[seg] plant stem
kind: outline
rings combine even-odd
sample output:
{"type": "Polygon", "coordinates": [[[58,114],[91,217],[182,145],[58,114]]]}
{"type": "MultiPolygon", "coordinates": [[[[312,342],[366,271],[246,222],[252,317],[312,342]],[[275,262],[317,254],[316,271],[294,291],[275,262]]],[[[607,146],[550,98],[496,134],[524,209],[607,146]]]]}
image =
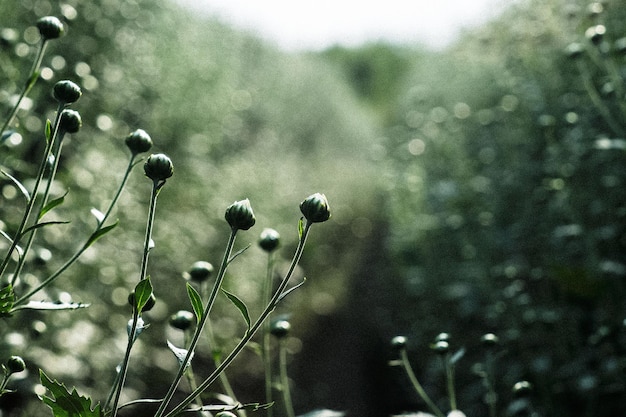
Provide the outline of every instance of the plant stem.
{"type": "Polygon", "coordinates": [[[288,417],[295,417],[295,415],[291,395],[287,370],[287,349],[286,344],[284,339],[280,339],[279,344],[280,344],[279,351],[279,363],[281,383],[281,390],[283,395],[283,399],[286,415],[288,417]]]}
{"type": "MultiPolygon", "coordinates": [[[[262,350],[262,356],[264,365],[265,385],[265,400],[268,405],[273,402],[273,385],[271,355],[271,337],[270,328],[271,324],[269,320],[266,320],[264,324],[262,350]]],[[[274,261],[273,252],[268,253],[267,271],[264,286],[263,305],[268,306],[271,296],[273,277],[273,271],[274,261]]],[[[267,410],[267,417],[273,417],[273,407],[269,407],[267,410]]]]}
{"type": "Polygon", "coordinates": [[[444,361],[444,366],[446,373],[447,388],[450,404],[451,410],[456,410],[457,406],[455,390],[454,383],[454,365],[450,363],[449,356],[450,355],[446,355],[442,360],[444,361]]]}
{"type": "Polygon", "coordinates": [[[441,410],[437,407],[427,394],[419,382],[412,369],[407,354],[406,349],[402,349],[400,352],[401,357],[401,361],[407,375],[415,390],[422,399],[427,405],[434,414],[438,417],[445,417],[441,410]]]}
{"type": "MultiPolygon", "coordinates": [[[[172,417],[177,415],[193,402],[196,397],[206,390],[231,363],[245,347],[253,337],[280,301],[291,277],[302,255],[306,240],[312,224],[307,221],[299,241],[299,243],[287,273],[278,287],[269,303],[255,322],[236,346],[217,368],[190,394],[177,406],[165,415],[167,417],[172,417]]],[[[161,407],[154,417],[163,417],[163,411],[167,405],[164,400],[161,404],[161,407]]]]}

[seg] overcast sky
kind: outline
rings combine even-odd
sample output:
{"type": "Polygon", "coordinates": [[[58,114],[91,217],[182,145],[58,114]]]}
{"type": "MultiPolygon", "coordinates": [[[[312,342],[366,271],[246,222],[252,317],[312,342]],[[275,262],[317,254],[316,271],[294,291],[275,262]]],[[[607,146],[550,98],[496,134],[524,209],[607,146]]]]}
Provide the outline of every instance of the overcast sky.
{"type": "Polygon", "coordinates": [[[477,26],[499,13],[504,6],[516,0],[315,0],[175,0],[180,3],[215,16],[236,27],[252,31],[288,50],[319,49],[336,44],[352,46],[368,41],[382,39],[398,42],[420,43],[436,48],[444,46],[453,40],[461,28],[477,26]]]}

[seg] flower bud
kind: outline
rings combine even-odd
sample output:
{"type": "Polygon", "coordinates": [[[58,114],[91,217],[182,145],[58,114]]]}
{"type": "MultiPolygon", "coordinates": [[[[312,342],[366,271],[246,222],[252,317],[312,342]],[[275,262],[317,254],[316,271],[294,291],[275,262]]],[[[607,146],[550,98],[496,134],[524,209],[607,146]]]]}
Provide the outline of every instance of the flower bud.
{"type": "Polygon", "coordinates": [[[53,95],[56,100],[61,103],[68,104],[76,102],[81,96],[82,92],[79,86],[73,82],[69,80],[63,80],[56,83],[53,88],[53,95]]]}
{"type": "Polygon", "coordinates": [[[405,336],[394,336],[396,337],[392,338],[391,343],[392,348],[399,350],[406,349],[407,339],[405,336]]]}
{"type": "Polygon", "coordinates": [[[606,27],[603,25],[597,25],[595,26],[590,27],[585,31],[585,35],[593,44],[598,45],[603,40],[604,36],[606,33],[606,27]]]}
{"type": "Polygon", "coordinates": [[[64,109],[61,113],[59,124],[59,130],[66,133],[74,133],[78,132],[82,125],[82,120],[80,115],[77,111],[69,109],[64,109]]]}
{"type": "Polygon", "coordinates": [[[270,327],[270,333],[276,337],[280,339],[286,337],[289,332],[291,328],[290,322],[284,319],[280,319],[273,322],[270,327]]]}
{"type": "Polygon", "coordinates": [[[233,413],[228,411],[221,411],[216,414],[215,417],[237,417],[236,414],[233,413]]]}
{"type": "Polygon", "coordinates": [[[137,129],[126,137],[125,142],[126,145],[134,156],[140,153],[146,152],[152,147],[153,143],[151,137],[145,131],[141,129],[137,129]]]}
{"type": "Polygon", "coordinates": [[[481,342],[486,346],[491,347],[498,345],[499,341],[499,340],[498,336],[492,333],[486,333],[488,334],[484,334],[481,338],[481,342]]]}
{"type": "Polygon", "coordinates": [[[43,39],[46,40],[59,38],[64,32],[64,27],[61,21],[57,17],[51,16],[43,17],[37,21],[36,25],[43,39]]]}
{"type": "Polygon", "coordinates": [[[527,381],[520,381],[516,383],[515,383],[512,390],[515,395],[518,396],[523,396],[527,395],[532,391],[533,387],[531,383],[527,381]]]}
{"type": "MultiPolygon", "coordinates": [[[[156,298],[153,293],[152,293],[144,306],[141,311],[141,312],[145,312],[149,311],[153,308],[156,303],[156,298]]],[[[134,300],[135,294],[134,290],[129,294],[128,299],[128,303],[132,306],[136,305],[135,304],[134,300]]]]}
{"type": "Polygon", "coordinates": [[[440,340],[436,342],[430,347],[437,353],[440,354],[445,354],[449,352],[449,342],[444,340],[440,340]]]}
{"type": "Polygon", "coordinates": [[[18,373],[19,373],[25,370],[26,366],[24,360],[19,356],[11,356],[7,361],[6,366],[7,371],[8,370],[9,374],[18,373]]]}
{"type": "Polygon", "coordinates": [[[189,311],[184,310],[180,310],[171,316],[169,320],[169,324],[173,327],[184,331],[191,327],[194,322],[194,318],[195,318],[194,314],[189,311]]]}
{"type": "Polygon", "coordinates": [[[196,261],[187,272],[183,273],[184,278],[192,281],[199,282],[203,282],[209,279],[213,272],[214,268],[212,264],[208,262],[202,261],[196,261]]]}
{"type": "Polygon", "coordinates": [[[315,193],[300,203],[300,210],[309,223],[323,222],[329,219],[331,214],[330,213],[329,205],[325,194],[315,193]]]}
{"type": "Polygon", "coordinates": [[[622,37],[622,38],[617,39],[614,44],[614,50],[621,54],[626,54],[626,37],[622,37]]]}
{"type": "Polygon", "coordinates": [[[259,239],[259,245],[263,250],[267,252],[271,252],[275,250],[278,246],[280,237],[279,233],[275,230],[270,228],[265,228],[262,232],[259,239]]]}
{"type": "Polygon", "coordinates": [[[584,47],[582,44],[578,43],[575,42],[568,45],[565,49],[565,54],[571,59],[576,59],[580,57],[584,54],[584,47]]]}
{"type": "Polygon", "coordinates": [[[439,333],[435,338],[435,342],[444,341],[449,342],[450,338],[450,334],[445,332],[441,332],[443,333],[439,333]]]}
{"type": "Polygon", "coordinates": [[[232,230],[247,230],[255,224],[256,220],[250,204],[249,199],[239,201],[235,202],[226,209],[225,218],[231,227],[232,230]]]}
{"type": "Polygon", "coordinates": [[[144,171],[146,176],[154,181],[163,181],[169,178],[173,175],[173,166],[172,162],[170,158],[163,154],[152,154],[146,161],[144,165],[144,171]]]}

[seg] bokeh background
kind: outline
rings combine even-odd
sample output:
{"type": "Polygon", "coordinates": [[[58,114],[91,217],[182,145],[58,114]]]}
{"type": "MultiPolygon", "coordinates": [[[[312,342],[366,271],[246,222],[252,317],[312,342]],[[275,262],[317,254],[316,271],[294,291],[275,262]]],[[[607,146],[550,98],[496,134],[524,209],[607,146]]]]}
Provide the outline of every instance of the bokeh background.
{"type": "MultiPolygon", "coordinates": [[[[55,116],[51,87],[57,80],[70,79],[82,86],[84,95],[74,107],[83,115],[83,129],[66,140],[56,192],[71,191],[54,215],[73,223],[42,231],[22,286],[33,285],[63,263],[94,229],[91,207],[103,209],[111,199],[128,159],[124,136],[140,127],[156,142],[152,151],[170,155],[176,171],[159,196],[149,270],[159,302],[144,318],[151,324],[136,346],[124,400],[162,396],[177,365],[164,340],[182,344],[182,335],[167,325],[169,315],[180,309],[189,309],[182,273],[198,260],[219,264],[229,231],[222,214],[232,201],[250,198],[258,224],[238,237],[237,248],[251,247],[232,264],[224,285],[258,314],[266,257],[256,243],[264,226],[281,232],[277,269],[283,272],[297,242],[298,203],[313,191],[327,194],[334,217],[314,228],[297,275],[308,279],[275,313],[291,317],[290,368],[296,414],[322,408],[346,411],[349,416],[374,417],[426,409],[399,368],[388,366],[395,356],[388,343],[394,335],[405,335],[416,374],[436,402],[446,409],[445,381],[440,362],[429,346],[438,333],[449,332],[452,350],[466,349],[455,370],[459,406],[469,417],[487,414],[484,382],[478,375],[487,353],[479,338],[490,331],[498,335],[496,387],[500,415],[536,415],[619,416],[626,399],[625,228],[625,146],[626,9],[623,1],[531,0],[516,3],[485,25],[465,32],[458,41],[439,51],[416,45],[379,43],[309,52],[286,52],[254,36],[181,8],[170,1],[124,0],[67,1],[27,0],[0,3],[0,104],[5,113],[24,82],[39,37],[33,22],[48,14],[64,18],[68,35],[50,44],[41,78],[30,96],[30,109],[19,114],[16,134],[0,145],[0,165],[28,184],[42,151],[44,119],[55,116]],[[510,388],[522,379],[535,386],[530,398],[515,398],[510,388]]],[[[3,358],[18,353],[26,359],[29,371],[13,383],[19,392],[2,398],[2,415],[43,415],[50,412],[36,400],[38,369],[97,400],[104,400],[126,343],[127,295],[137,281],[151,184],[138,167],[114,214],[122,225],[91,248],[56,284],[35,298],[90,303],[86,310],[48,314],[24,312],[0,321],[3,358]]],[[[262,364],[251,349],[228,370],[240,402],[263,402],[262,364]]],[[[218,300],[213,321],[218,348],[227,349],[246,328],[237,310],[225,299],[218,300]]],[[[7,178],[0,180],[0,224],[6,231],[15,226],[22,201],[7,178]]],[[[202,345],[195,363],[196,374],[209,373],[211,347],[202,345]]]]}

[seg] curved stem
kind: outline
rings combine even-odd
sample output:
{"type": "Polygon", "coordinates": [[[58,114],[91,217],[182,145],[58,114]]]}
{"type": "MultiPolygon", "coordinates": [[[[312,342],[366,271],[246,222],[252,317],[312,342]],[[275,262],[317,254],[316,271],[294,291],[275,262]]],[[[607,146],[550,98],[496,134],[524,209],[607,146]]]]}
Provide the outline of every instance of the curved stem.
{"type": "MultiPolygon", "coordinates": [[[[240,341],[230,353],[216,369],[190,394],[177,406],[165,415],[167,417],[172,417],[177,415],[189,405],[217,379],[220,373],[224,371],[245,347],[260,328],[280,301],[292,275],[302,255],[303,251],[310,229],[311,223],[307,222],[305,226],[297,248],[287,273],[278,287],[269,303],[259,317],[240,341]]],[[[159,410],[154,417],[163,417],[163,411],[167,405],[164,399],[159,410]]],[[[167,401],[171,400],[171,396],[167,401]]]]}
{"type": "Polygon", "coordinates": [[[412,369],[407,355],[406,349],[402,349],[400,352],[402,365],[409,379],[415,390],[422,399],[427,405],[434,414],[438,417],[445,417],[441,410],[437,407],[427,394],[419,382],[412,369]]]}
{"type": "Polygon", "coordinates": [[[281,390],[283,395],[283,399],[286,415],[288,417],[295,417],[295,415],[292,401],[288,375],[287,370],[287,348],[285,344],[285,340],[281,339],[279,342],[280,346],[279,355],[279,364],[281,383],[281,390]]]}

